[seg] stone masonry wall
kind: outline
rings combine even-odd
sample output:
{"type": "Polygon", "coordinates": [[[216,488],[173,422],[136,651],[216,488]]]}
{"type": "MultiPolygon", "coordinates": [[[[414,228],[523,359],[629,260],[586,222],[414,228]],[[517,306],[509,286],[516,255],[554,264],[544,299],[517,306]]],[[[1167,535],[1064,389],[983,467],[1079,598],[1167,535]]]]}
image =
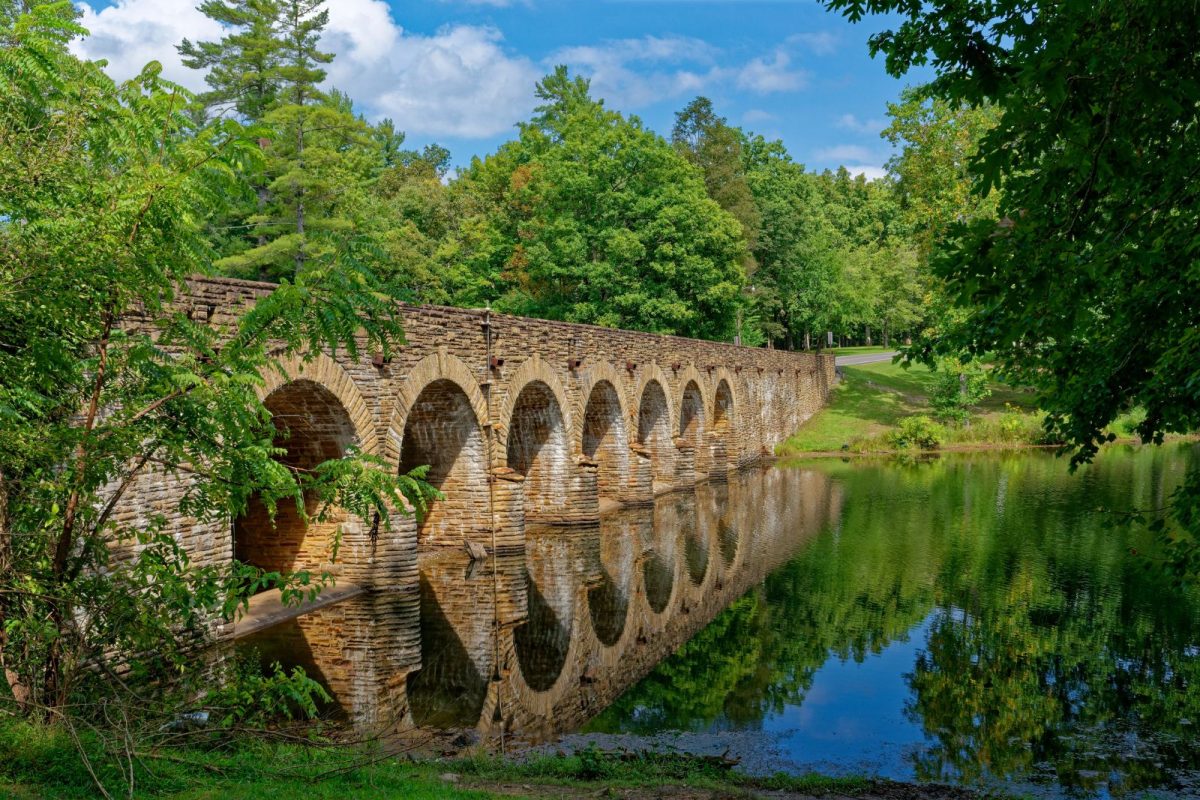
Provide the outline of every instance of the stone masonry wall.
{"type": "MultiPolygon", "coordinates": [[[[835,377],[833,356],[740,347],[723,343],[508,316],[486,311],[407,305],[402,310],[407,343],[386,363],[367,352],[353,360],[339,353],[289,365],[289,379],[271,375],[262,393],[269,401],[276,392],[299,417],[287,420],[289,452],[336,455],[350,443],[397,466],[432,463],[431,475],[449,497],[423,524],[399,512],[381,522],[348,519],[343,525],[338,579],[378,588],[417,586],[417,549],[461,548],[467,538],[500,552],[523,550],[525,513],[543,523],[583,523],[597,519],[601,486],[607,502],[648,503],[654,495],[709,478],[721,478],[729,467],[747,465],[767,454],[823,405],[835,377]],[[621,458],[585,446],[585,432],[610,411],[589,407],[589,401],[619,405],[621,458]],[[654,442],[639,442],[640,400],[660,393],[667,405],[654,442]],[[342,407],[327,411],[331,397],[342,407]]],[[[224,279],[195,279],[181,305],[214,326],[231,325],[245,308],[273,290],[270,284],[224,279]]],[[[180,518],[175,530],[198,563],[218,562],[234,553],[271,547],[268,542],[230,542],[239,526],[250,537],[257,525],[207,525],[180,518]]],[[[148,496],[131,498],[130,515],[145,505],[169,510],[174,484],[157,476],[146,481],[148,496]]],[[[307,555],[323,553],[320,543],[291,544],[307,555]]]]}

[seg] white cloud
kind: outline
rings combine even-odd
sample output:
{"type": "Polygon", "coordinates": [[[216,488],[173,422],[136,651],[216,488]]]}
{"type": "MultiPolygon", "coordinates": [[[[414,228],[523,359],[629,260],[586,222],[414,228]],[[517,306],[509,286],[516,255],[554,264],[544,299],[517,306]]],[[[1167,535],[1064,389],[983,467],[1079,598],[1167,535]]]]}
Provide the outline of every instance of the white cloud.
{"type": "Polygon", "coordinates": [[[747,111],[742,115],[742,121],[747,124],[751,124],[774,121],[778,119],[777,115],[764,110],[755,108],[747,111]]]}
{"type": "Polygon", "coordinates": [[[825,148],[817,151],[816,158],[821,161],[845,163],[857,163],[868,162],[873,159],[873,152],[866,147],[855,145],[839,145],[825,148]]]}
{"type": "MultiPolygon", "coordinates": [[[[502,133],[529,114],[535,103],[533,92],[536,81],[559,62],[592,80],[594,91],[618,109],[632,110],[722,88],[762,95],[803,89],[809,74],[792,63],[796,42],[787,42],[767,54],[739,63],[704,40],[681,36],[650,36],[562,48],[539,61],[511,51],[498,28],[456,24],[426,35],[405,31],[396,21],[387,0],[337,0],[328,4],[330,19],[322,40],[323,48],[335,54],[326,84],[346,91],[369,117],[391,116],[402,130],[424,137],[484,138],[502,133]]],[[[183,67],[175,47],[185,36],[194,41],[213,41],[223,36],[222,28],[195,9],[196,0],[117,0],[113,6],[100,8],[98,0],[78,3],[90,36],[73,43],[72,48],[84,58],[108,60],[108,72],[119,80],[134,76],[147,61],[160,60],[166,76],[196,91],[204,88],[202,73],[183,67]]],[[[522,4],[529,0],[456,0],[489,5],[522,4]]]]}
{"type": "Polygon", "coordinates": [[[831,55],[837,52],[840,42],[840,36],[830,32],[804,32],[791,35],[787,42],[802,45],[818,55],[831,55]]]}
{"type": "Polygon", "coordinates": [[[118,0],[114,5],[97,10],[86,3],[80,3],[81,24],[91,32],[90,37],[72,42],[72,49],[77,55],[89,59],[107,59],[109,75],[118,80],[125,80],[138,74],[146,63],[156,59],[163,63],[163,76],[193,90],[204,89],[203,73],[184,67],[174,47],[184,39],[203,40],[220,38],[221,27],[195,9],[196,0],[118,0]]]}
{"type": "MultiPolygon", "coordinates": [[[[327,84],[345,91],[372,116],[392,116],[403,131],[428,136],[486,137],[505,131],[533,107],[533,85],[543,71],[528,59],[505,51],[502,34],[490,27],[452,26],[428,36],[408,33],[397,24],[384,0],[340,0],[329,4],[330,18],[321,46],[335,54],[327,84]]],[[[150,60],[162,61],[165,76],[195,90],[204,88],[202,73],[183,67],[174,47],[186,36],[193,40],[218,40],[223,32],[217,24],[195,10],[195,0],[121,0],[101,11],[81,2],[82,22],[92,35],[73,43],[73,49],[84,58],[109,60],[108,72],[117,80],[132,77],[150,60]]]]}
{"type": "Polygon", "coordinates": [[[762,94],[793,91],[803,88],[808,84],[809,75],[805,70],[791,69],[791,56],[782,49],[777,49],[771,60],[760,57],[753,59],[738,71],[736,83],[739,88],[762,94]]]}
{"type": "Polygon", "coordinates": [[[878,134],[888,125],[885,121],[877,119],[873,119],[860,120],[856,115],[848,113],[840,116],[835,123],[838,128],[854,131],[858,133],[869,134],[878,134]]]}
{"type": "Polygon", "coordinates": [[[879,165],[879,153],[866,147],[855,145],[843,144],[821,149],[814,154],[816,162],[840,166],[844,166],[852,175],[864,174],[870,181],[888,175],[886,168],[879,165]]]}
{"type": "Polygon", "coordinates": [[[864,175],[869,180],[874,180],[882,178],[888,175],[886,168],[876,165],[868,165],[857,164],[853,165],[845,165],[848,172],[852,175],[856,176],[860,174],[864,175]]]}
{"type": "Polygon", "coordinates": [[[719,78],[721,70],[714,64],[719,51],[702,40],[676,36],[659,37],[648,36],[643,38],[615,40],[596,45],[565,47],[553,53],[542,62],[547,69],[558,64],[564,64],[589,79],[595,94],[604,98],[616,108],[639,108],[660,100],[699,92],[719,78]]]}
{"type": "Polygon", "coordinates": [[[808,73],[793,67],[791,56],[784,48],[778,48],[769,58],[757,57],[743,64],[726,65],[719,49],[699,39],[680,36],[648,37],[614,40],[594,45],[566,47],[556,51],[542,62],[546,68],[561,63],[590,79],[594,92],[619,109],[636,109],[661,101],[699,93],[722,87],[732,87],[758,94],[794,91],[804,88],[808,82],[808,73]]]}

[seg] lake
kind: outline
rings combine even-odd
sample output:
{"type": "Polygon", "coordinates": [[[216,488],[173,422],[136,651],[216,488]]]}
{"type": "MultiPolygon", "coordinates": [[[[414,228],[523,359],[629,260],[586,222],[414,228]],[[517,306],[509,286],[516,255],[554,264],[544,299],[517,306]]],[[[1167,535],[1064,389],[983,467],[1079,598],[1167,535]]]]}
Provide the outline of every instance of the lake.
{"type": "Polygon", "coordinates": [[[1043,452],[953,455],[919,461],[825,460],[763,468],[604,516],[597,526],[530,529],[526,553],[473,563],[457,552],[423,556],[419,591],[363,594],[239,641],[264,661],[303,666],[330,689],[329,714],[400,746],[448,752],[479,744],[496,748],[648,747],[729,754],[751,772],[854,774],[985,787],[1005,786],[1040,796],[1200,796],[1200,596],[1168,578],[1147,531],[1116,525],[1116,510],[1161,508],[1189,466],[1200,466],[1200,450],[1188,443],[1156,448],[1113,448],[1072,476],[1065,461],[1043,452]]]}

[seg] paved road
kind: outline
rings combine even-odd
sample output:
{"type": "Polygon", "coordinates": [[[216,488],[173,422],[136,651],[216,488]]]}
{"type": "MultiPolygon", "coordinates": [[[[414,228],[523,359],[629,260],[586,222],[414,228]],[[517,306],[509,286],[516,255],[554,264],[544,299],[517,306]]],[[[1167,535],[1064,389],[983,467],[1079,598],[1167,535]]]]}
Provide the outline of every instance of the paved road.
{"type": "Polygon", "coordinates": [[[891,361],[897,352],[888,352],[875,354],[861,355],[838,356],[835,362],[837,366],[852,366],[891,361]]]}

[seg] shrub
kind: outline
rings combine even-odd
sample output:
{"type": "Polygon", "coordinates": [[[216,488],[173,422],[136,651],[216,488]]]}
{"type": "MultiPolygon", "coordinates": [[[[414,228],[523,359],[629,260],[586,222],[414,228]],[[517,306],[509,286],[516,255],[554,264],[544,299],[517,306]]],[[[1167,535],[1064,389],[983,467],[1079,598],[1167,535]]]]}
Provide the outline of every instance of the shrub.
{"type": "Polygon", "coordinates": [[[930,402],[939,418],[966,425],[970,417],[970,410],[991,395],[986,370],[978,360],[963,362],[953,358],[943,358],[938,361],[934,376],[933,391],[930,398],[930,402]]]}
{"type": "Polygon", "coordinates": [[[940,447],[944,439],[945,431],[941,426],[928,417],[923,415],[903,418],[896,429],[888,433],[886,438],[889,444],[898,449],[904,449],[915,448],[923,450],[935,450],[940,447]]]}

